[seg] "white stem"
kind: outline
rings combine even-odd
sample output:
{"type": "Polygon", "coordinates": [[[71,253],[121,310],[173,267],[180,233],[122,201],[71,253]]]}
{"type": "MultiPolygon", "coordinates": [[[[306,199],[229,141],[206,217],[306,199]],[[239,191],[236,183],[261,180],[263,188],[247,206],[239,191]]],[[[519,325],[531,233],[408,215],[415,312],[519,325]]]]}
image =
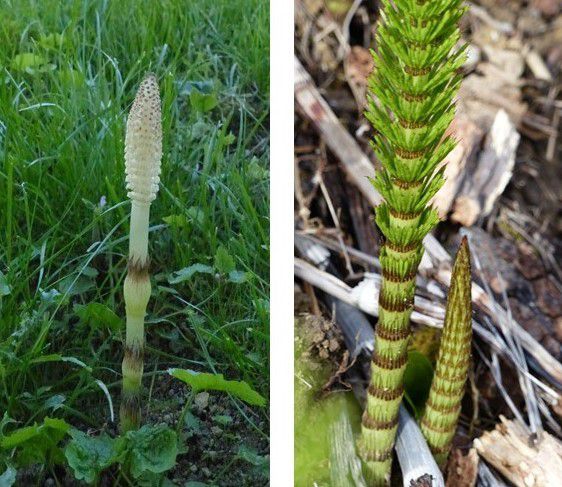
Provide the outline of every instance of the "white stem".
{"type": "Polygon", "coordinates": [[[141,202],[132,200],[130,226],[129,257],[131,261],[139,262],[141,265],[147,262],[148,258],[148,233],[149,225],[150,203],[141,202]]]}

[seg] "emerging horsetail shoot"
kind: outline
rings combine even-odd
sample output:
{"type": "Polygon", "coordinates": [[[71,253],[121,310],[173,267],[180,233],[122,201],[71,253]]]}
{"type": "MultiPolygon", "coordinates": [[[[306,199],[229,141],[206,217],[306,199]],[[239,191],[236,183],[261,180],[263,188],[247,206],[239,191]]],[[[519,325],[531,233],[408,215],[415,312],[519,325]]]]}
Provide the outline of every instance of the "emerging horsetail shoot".
{"type": "Polygon", "coordinates": [[[460,38],[458,23],[464,11],[461,0],[441,0],[433,1],[401,0],[393,2],[384,0],[377,35],[377,52],[373,53],[375,67],[369,83],[371,94],[366,115],[376,131],[374,149],[383,166],[372,183],[385,200],[376,209],[376,222],[385,239],[380,255],[383,279],[379,300],[379,313],[366,407],[363,416],[359,450],[364,463],[366,479],[369,485],[385,485],[389,482],[393,449],[398,423],[398,411],[403,395],[403,376],[407,364],[410,333],[410,318],[413,309],[417,270],[423,254],[423,239],[439,221],[438,214],[429,202],[443,184],[443,169],[438,169],[444,158],[455,146],[454,136],[444,135],[456,112],[453,100],[461,81],[458,71],[464,61],[464,48],[455,48],[460,38]]]}
{"type": "Polygon", "coordinates": [[[122,431],[138,428],[141,419],[142,381],[144,362],[144,350],[145,338],[144,323],[147,306],[151,293],[148,246],[150,207],[156,197],[158,190],[162,153],[162,131],[160,98],[158,85],[155,75],[149,73],[141,84],[130,111],[127,123],[125,145],[125,161],[126,183],[131,204],[128,270],[124,285],[124,294],[126,313],[126,332],[124,356],[122,366],[123,382],[120,414],[122,431]]]}

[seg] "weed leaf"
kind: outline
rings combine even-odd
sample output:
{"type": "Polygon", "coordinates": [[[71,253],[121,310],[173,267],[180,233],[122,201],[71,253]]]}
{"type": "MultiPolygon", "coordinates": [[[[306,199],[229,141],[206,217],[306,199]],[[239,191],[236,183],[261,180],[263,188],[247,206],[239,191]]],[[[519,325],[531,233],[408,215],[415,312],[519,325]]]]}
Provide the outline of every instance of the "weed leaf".
{"type": "Polygon", "coordinates": [[[214,266],[217,271],[223,274],[229,274],[235,270],[235,263],[233,258],[223,246],[219,246],[216,252],[214,259],[214,266]]]}
{"type": "Polygon", "coordinates": [[[117,454],[116,441],[105,434],[98,437],[91,437],[76,429],[69,431],[72,438],[65,449],[64,453],[69,465],[72,469],[77,480],[83,480],[89,484],[93,483],[101,472],[112,464],[116,459],[117,454]]]}
{"type": "Polygon", "coordinates": [[[93,329],[104,329],[108,328],[113,331],[119,331],[122,327],[122,319],[112,310],[107,306],[101,303],[92,302],[86,305],[79,305],[75,306],[75,311],[83,323],[89,326],[93,329]]]}
{"type": "Polygon", "coordinates": [[[178,451],[176,433],[165,425],[146,425],[135,431],[129,431],[126,436],[130,446],[130,457],[131,473],[134,478],[138,478],[146,472],[158,474],[168,471],[175,465],[178,451]]]}
{"type": "Polygon", "coordinates": [[[266,399],[253,389],[244,381],[233,381],[225,380],[222,374],[200,373],[191,370],[181,369],[169,369],[169,374],[178,379],[191,386],[195,393],[202,391],[214,390],[228,392],[249,404],[263,407],[266,403],[266,399]]]}
{"type": "Polygon", "coordinates": [[[173,273],[168,279],[169,284],[177,284],[185,281],[190,279],[195,273],[200,273],[213,274],[213,268],[207,265],[199,263],[193,265],[182,269],[173,273]]]}
{"type": "Polygon", "coordinates": [[[191,106],[195,111],[203,113],[209,112],[213,110],[218,104],[218,100],[216,95],[212,93],[208,94],[202,93],[194,89],[190,94],[190,100],[191,106]]]}
{"type": "Polygon", "coordinates": [[[8,435],[3,437],[0,443],[0,448],[8,450],[17,448],[16,456],[18,465],[22,466],[26,466],[34,464],[54,464],[63,462],[63,455],[58,445],[70,429],[70,425],[61,419],[45,417],[42,425],[38,424],[21,428],[14,431],[8,435]]]}
{"type": "Polygon", "coordinates": [[[246,272],[237,270],[234,270],[230,272],[228,276],[228,280],[233,283],[240,284],[246,282],[250,279],[250,274],[246,272]]]}

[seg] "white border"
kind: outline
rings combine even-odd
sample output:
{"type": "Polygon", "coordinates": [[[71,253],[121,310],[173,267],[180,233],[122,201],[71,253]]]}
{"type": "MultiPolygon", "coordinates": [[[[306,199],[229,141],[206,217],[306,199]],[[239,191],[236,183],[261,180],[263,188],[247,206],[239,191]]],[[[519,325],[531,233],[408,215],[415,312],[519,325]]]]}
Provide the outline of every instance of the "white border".
{"type": "Polygon", "coordinates": [[[270,281],[271,285],[270,314],[270,369],[271,375],[270,394],[271,428],[270,485],[274,487],[289,487],[294,485],[294,446],[293,435],[294,431],[293,346],[293,244],[294,240],[293,195],[294,156],[293,150],[294,114],[294,64],[293,60],[294,44],[293,30],[294,2],[290,0],[272,0],[270,4],[270,95],[271,113],[270,124],[271,150],[270,167],[271,177],[270,196],[271,214],[270,281]]]}

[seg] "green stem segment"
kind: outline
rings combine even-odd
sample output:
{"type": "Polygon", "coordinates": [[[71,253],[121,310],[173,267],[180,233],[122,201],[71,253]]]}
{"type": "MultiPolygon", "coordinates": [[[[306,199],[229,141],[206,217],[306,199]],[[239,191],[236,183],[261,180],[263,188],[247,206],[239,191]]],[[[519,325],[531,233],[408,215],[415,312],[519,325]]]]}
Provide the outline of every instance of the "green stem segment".
{"type": "Polygon", "coordinates": [[[452,52],[460,37],[457,25],[463,11],[461,0],[382,0],[381,20],[377,32],[378,53],[373,53],[375,68],[370,80],[371,97],[366,115],[376,131],[374,148],[382,166],[373,183],[385,200],[376,210],[376,222],[386,240],[380,254],[383,281],[379,298],[379,315],[367,402],[362,421],[362,432],[359,449],[364,462],[366,479],[369,485],[384,485],[389,482],[393,447],[398,424],[398,410],[403,396],[403,376],[406,365],[416,273],[423,254],[422,240],[439,221],[437,213],[428,203],[443,184],[443,170],[436,170],[444,158],[453,148],[456,142],[444,134],[454,117],[453,98],[457,91],[461,78],[457,72],[464,60],[463,50],[452,52]]]}
{"type": "Polygon", "coordinates": [[[447,460],[461,408],[461,400],[464,394],[470,358],[472,330],[471,283],[470,256],[468,243],[465,236],[462,242],[456,258],[452,273],[451,284],[448,297],[444,327],[435,372],[428,399],[421,422],[421,429],[438,463],[442,468],[447,460]]]}

